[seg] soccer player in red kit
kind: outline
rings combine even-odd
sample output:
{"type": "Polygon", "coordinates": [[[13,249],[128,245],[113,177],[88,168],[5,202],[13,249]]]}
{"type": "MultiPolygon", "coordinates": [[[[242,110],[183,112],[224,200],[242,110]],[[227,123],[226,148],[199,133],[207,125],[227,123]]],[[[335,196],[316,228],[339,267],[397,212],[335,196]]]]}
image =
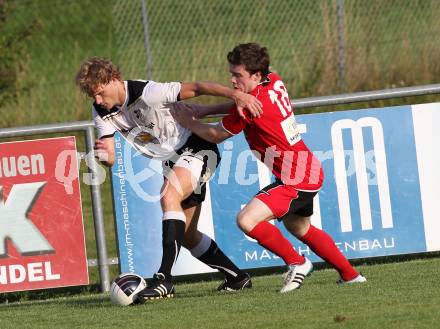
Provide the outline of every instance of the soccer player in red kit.
{"type": "Polygon", "coordinates": [[[320,162],[307,147],[303,141],[297,128],[291,104],[286,88],[278,75],[269,71],[269,57],[267,49],[254,43],[237,45],[227,56],[230,68],[232,87],[257,97],[263,105],[263,112],[260,117],[254,118],[247,114],[240,116],[234,108],[229,105],[229,113],[217,126],[203,123],[195,119],[213,113],[209,107],[198,106],[182,107],[174,113],[180,123],[202,138],[215,143],[219,143],[226,139],[243,131],[250,148],[254,153],[272,172],[276,178],[275,182],[264,188],[240,211],[237,217],[237,224],[244,233],[258,241],[258,243],[284,260],[288,269],[281,292],[285,293],[300,287],[305,277],[312,272],[313,266],[309,260],[298,253],[277,227],[268,222],[275,218],[283,222],[288,231],[311,248],[315,253],[334,267],[341,276],[339,283],[363,282],[367,280],[353,268],[329,235],[310,224],[310,217],[313,213],[313,199],[321,187],[324,177],[320,162]]]}

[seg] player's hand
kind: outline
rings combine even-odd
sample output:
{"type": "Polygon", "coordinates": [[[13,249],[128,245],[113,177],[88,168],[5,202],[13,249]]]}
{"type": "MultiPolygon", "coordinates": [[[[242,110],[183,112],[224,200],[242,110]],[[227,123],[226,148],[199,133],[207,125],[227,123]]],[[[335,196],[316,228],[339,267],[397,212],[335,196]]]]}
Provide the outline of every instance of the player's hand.
{"type": "Polygon", "coordinates": [[[245,118],[244,109],[246,108],[253,118],[259,118],[263,112],[262,104],[255,96],[248,94],[236,89],[233,94],[232,97],[236,104],[238,113],[240,117],[245,118]]]}
{"type": "Polygon", "coordinates": [[[109,150],[107,149],[107,145],[102,140],[98,139],[95,142],[94,148],[95,158],[101,162],[107,162],[109,159],[109,150]]]}
{"type": "Polygon", "coordinates": [[[196,120],[197,114],[195,110],[189,105],[183,102],[178,102],[180,103],[176,103],[171,112],[175,120],[179,122],[182,126],[186,128],[190,128],[192,122],[196,120]]]}

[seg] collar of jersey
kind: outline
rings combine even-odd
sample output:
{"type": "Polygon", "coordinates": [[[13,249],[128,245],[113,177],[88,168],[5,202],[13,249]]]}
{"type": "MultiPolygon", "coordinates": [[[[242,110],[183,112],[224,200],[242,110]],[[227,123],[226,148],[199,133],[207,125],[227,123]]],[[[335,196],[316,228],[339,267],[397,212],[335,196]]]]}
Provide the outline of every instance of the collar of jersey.
{"type": "Polygon", "coordinates": [[[269,73],[267,77],[256,86],[250,93],[251,94],[255,96],[256,95],[259,93],[260,87],[264,87],[266,85],[271,82],[271,80],[269,76],[272,73],[269,73]]]}
{"type": "Polygon", "coordinates": [[[120,106],[116,106],[117,109],[120,110],[123,108],[127,107],[128,99],[129,99],[128,90],[128,83],[127,81],[123,81],[125,90],[125,98],[124,103],[120,106]]]}

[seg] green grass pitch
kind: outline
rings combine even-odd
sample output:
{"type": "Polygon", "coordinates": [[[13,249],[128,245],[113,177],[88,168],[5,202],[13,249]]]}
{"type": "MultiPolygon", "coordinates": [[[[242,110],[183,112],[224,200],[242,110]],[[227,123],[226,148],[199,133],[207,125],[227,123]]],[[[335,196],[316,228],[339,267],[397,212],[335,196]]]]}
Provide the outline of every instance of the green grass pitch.
{"type": "Polygon", "coordinates": [[[427,258],[423,259],[384,264],[364,265],[358,267],[368,279],[368,283],[342,286],[336,286],[337,272],[329,269],[315,271],[305,282],[302,288],[297,291],[283,295],[278,292],[282,282],[281,274],[276,274],[253,277],[254,287],[247,291],[233,294],[215,292],[218,281],[207,281],[196,283],[178,283],[176,297],[168,300],[158,300],[137,306],[121,307],[112,305],[107,294],[98,294],[73,296],[40,301],[30,301],[0,305],[0,328],[170,328],[205,328],[302,328],[439,328],[440,318],[440,258],[427,258]]]}

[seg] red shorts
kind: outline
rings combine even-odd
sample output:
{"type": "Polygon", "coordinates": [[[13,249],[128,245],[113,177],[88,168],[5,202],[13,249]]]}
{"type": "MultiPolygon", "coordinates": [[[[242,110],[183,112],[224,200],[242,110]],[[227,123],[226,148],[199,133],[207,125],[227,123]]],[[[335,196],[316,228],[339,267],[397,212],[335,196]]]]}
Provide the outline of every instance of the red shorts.
{"type": "Polygon", "coordinates": [[[277,181],[265,187],[257,193],[256,198],[265,203],[269,207],[276,218],[281,221],[288,215],[295,214],[304,217],[310,217],[313,213],[313,199],[317,192],[318,191],[310,192],[297,190],[291,186],[285,184],[278,180],[277,181]]]}

